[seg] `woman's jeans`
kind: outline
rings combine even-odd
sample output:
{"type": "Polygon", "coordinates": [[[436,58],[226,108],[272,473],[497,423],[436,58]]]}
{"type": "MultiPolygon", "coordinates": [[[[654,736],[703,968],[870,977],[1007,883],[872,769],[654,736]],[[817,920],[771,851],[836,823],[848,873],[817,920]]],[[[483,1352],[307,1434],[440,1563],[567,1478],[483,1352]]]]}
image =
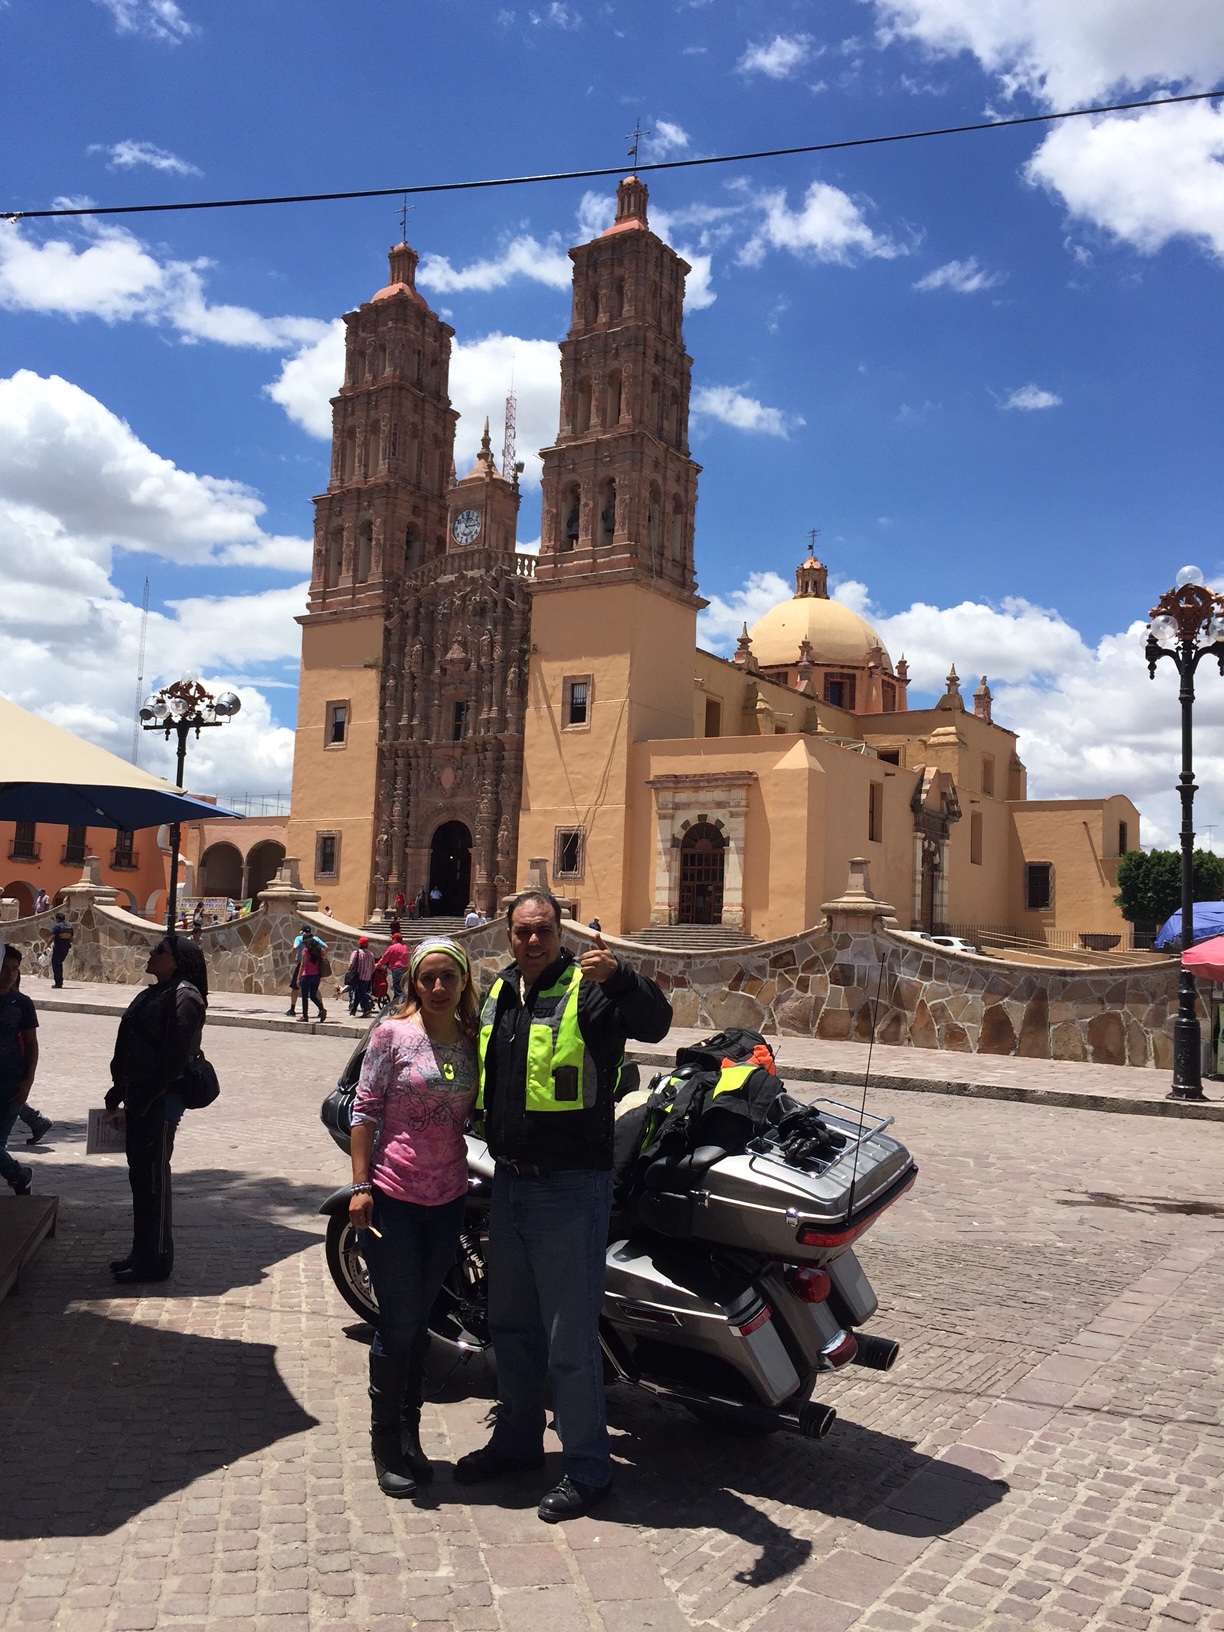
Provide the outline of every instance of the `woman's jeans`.
{"type": "Polygon", "coordinates": [[[319,997],[320,975],[307,975],[303,974],[299,981],[303,1018],[309,1018],[309,1004],[313,1000],[321,1017],[325,1012],[324,1007],[319,997]]]}
{"type": "Polygon", "coordinates": [[[418,1336],[427,1328],[428,1317],[456,1251],[464,1218],[466,1196],[438,1206],[422,1206],[390,1197],[374,1187],[373,1225],[383,1234],[381,1240],[369,1231],[363,1232],[365,1257],[380,1312],[371,1355],[381,1357],[410,1353],[418,1336]]]}
{"type": "Polygon", "coordinates": [[[605,1415],[605,1388],[598,1325],[604,1290],[612,1173],[577,1169],[530,1177],[516,1175],[499,1162],[495,1170],[488,1240],[489,1322],[497,1363],[500,1405],[491,1444],[506,1457],[527,1458],[540,1455],[545,1424],[545,1382],[550,1382],[556,1429],[562,1444],[564,1473],[583,1484],[599,1487],[610,1482],[612,1471],[605,1415]]]}
{"type": "Polygon", "coordinates": [[[133,1203],[133,1237],[132,1258],[140,1268],[168,1274],[173,1266],[171,1160],[175,1141],[176,1123],[168,1115],[167,1095],[159,1095],[144,1112],[125,1111],[125,1145],[133,1203]]]}

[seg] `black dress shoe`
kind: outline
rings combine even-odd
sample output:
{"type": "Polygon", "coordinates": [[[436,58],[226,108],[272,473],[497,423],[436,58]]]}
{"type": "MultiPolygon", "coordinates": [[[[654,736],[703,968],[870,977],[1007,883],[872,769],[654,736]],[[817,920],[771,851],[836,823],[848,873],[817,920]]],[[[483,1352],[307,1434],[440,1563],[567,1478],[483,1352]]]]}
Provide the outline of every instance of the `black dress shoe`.
{"type": "Polygon", "coordinates": [[[114,1281],[119,1284],[137,1284],[163,1282],[169,1279],[171,1273],[169,1269],[133,1264],[125,1268],[114,1272],[114,1281]]]}
{"type": "Polygon", "coordinates": [[[489,1444],[460,1458],[455,1466],[454,1475],[455,1482],[462,1484],[475,1484],[490,1481],[504,1476],[543,1468],[545,1459],[542,1450],[538,1455],[524,1458],[509,1457],[497,1451],[489,1444]]]}
{"type": "Polygon", "coordinates": [[[123,1258],[114,1260],[109,1263],[109,1268],[113,1275],[124,1271],[129,1270],[134,1267],[135,1261],[134,1257],[130,1254],[123,1258]]]}
{"type": "Polygon", "coordinates": [[[538,1515],[541,1520],[552,1523],[581,1516],[604,1500],[612,1489],[611,1481],[603,1485],[593,1486],[574,1480],[566,1474],[555,1488],[547,1493],[539,1504],[538,1515]]]}

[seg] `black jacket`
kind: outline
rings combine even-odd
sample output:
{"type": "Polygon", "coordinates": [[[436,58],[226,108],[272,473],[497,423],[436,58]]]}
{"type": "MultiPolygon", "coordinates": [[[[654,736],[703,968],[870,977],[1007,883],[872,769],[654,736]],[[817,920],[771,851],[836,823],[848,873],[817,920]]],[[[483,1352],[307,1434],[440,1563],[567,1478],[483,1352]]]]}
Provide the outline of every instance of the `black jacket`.
{"type": "Polygon", "coordinates": [[[144,988],[131,1003],[121,1019],[111,1066],[112,1088],[105,1097],[106,1108],[113,1110],[122,1104],[139,1116],[182,1077],[187,1064],[199,1049],[206,1008],[205,1000],[195,986],[185,979],[144,988]]]}
{"type": "Polygon", "coordinates": [[[576,960],[565,950],[527,992],[525,1005],[519,1000],[519,974],[514,964],[500,973],[503,984],[495,1016],[484,1090],[485,1135],[494,1159],[517,1161],[546,1170],[608,1170],[612,1168],[613,1098],[626,1038],[657,1043],[668,1033],[672,1019],[671,1005],[658,986],[619,961],[617,971],[604,984],[583,980],[578,998],[578,1023],[585,1043],[595,1063],[598,1082],[597,1102],[590,1109],[529,1113],[525,1106],[526,1061],[530,1018],[538,991],[549,989],[565,966],[576,960]]]}

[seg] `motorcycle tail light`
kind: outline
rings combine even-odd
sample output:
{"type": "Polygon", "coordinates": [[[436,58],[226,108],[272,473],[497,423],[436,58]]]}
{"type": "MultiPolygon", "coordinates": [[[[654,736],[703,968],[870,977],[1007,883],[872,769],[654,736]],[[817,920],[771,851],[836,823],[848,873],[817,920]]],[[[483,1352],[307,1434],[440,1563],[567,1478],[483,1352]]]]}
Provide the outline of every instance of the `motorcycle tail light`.
{"type": "Polygon", "coordinates": [[[841,1329],[828,1344],[824,1345],[821,1351],[822,1363],[836,1370],[853,1361],[857,1352],[857,1340],[853,1332],[841,1329]]]}
{"type": "Polygon", "coordinates": [[[874,1219],[870,1218],[848,1228],[832,1229],[825,1225],[814,1222],[802,1222],[796,1232],[796,1239],[799,1245],[807,1247],[831,1247],[848,1245],[860,1235],[874,1219]]]}
{"type": "Polygon", "coordinates": [[[746,1321],[732,1328],[742,1337],[747,1337],[758,1330],[771,1320],[772,1312],[767,1304],[756,1314],[746,1321]]]}
{"type": "Polygon", "coordinates": [[[832,1283],[826,1270],[800,1266],[788,1266],[784,1273],[784,1278],[789,1289],[796,1298],[808,1304],[815,1304],[824,1302],[830,1294],[832,1283]]]}

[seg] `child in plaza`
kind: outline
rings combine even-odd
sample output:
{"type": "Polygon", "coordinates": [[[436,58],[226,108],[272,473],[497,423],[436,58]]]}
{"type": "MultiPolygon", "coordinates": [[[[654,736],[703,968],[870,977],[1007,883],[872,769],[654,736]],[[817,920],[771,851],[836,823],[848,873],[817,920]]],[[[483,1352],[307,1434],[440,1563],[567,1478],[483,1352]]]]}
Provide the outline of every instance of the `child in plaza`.
{"type": "Polygon", "coordinates": [[[7,1151],[7,1141],[20,1110],[28,1098],[35,1076],[38,1060],[37,1018],[34,1003],[17,988],[22,954],[18,947],[5,945],[0,960],[0,1173],[16,1195],[29,1195],[34,1170],[17,1162],[7,1151]]]}
{"type": "Polygon", "coordinates": [[[380,1487],[388,1496],[409,1497],[433,1475],[419,1442],[419,1428],[429,1336],[427,1319],[460,1239],[468,1181],[464,1126],[475,1104],[477,1004],[467,954],[452,940],[433,937],[420,943],[410,957],[410,993],[393,1017],[374,1028],[362,1068],[352,1115],[351,1145],[353,1184],[349,1213],[353,1226],[366,1232],[365,1255],[380,1310],[369,1359],[372,1451],[380,1487]]]}

